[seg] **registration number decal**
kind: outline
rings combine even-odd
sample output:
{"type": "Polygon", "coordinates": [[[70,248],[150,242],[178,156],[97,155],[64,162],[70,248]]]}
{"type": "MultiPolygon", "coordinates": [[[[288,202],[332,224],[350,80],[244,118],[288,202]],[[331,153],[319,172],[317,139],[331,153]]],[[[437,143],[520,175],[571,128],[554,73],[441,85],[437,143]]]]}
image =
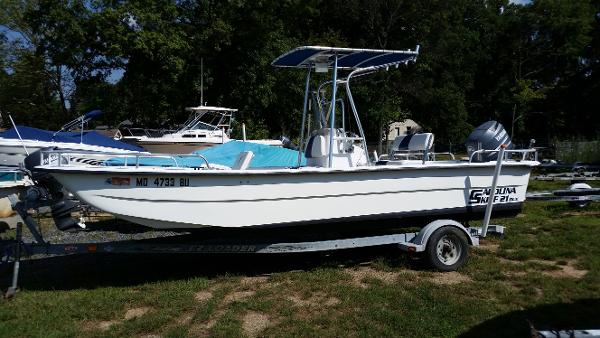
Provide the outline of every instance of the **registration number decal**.
{"type": "Polygon", "coordinates": [[[150,186],[151,187],[184,187],[190,185],[189,178],[167,177],[136,177],[136,186],[146,187],[150,186]]]}

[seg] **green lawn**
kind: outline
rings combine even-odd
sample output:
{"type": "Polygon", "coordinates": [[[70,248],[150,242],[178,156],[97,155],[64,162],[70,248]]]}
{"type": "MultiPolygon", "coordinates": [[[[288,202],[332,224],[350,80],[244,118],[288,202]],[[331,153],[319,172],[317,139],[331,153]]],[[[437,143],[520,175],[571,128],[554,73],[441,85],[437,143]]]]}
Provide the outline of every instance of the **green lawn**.
{"type": "MultiPolygon", "coordinates": [[[[600,203],[596,203],[583,210],[572,209],[565,203],[527,202],[522,214],[516,218],[495,221],[508,227],[504,238],[485,238],[482,246],[472,250],[469,262],[460,271],[446,274],[431,271],[415,260],[392,248],[354,250],[326,255],[249,256],[171,256],[99,255],[57,257],[24,262],[22,266],[22,289],[13,300],[0,300],[0,337],[99,337],[292,336],[396,336],[419,337],[445,336],[484,337],[528,336],[529,321],[539,328],[600,328],[600,203]]],[[[536,190],[556,188],[554,183],[536,182],[536,190]]]]}

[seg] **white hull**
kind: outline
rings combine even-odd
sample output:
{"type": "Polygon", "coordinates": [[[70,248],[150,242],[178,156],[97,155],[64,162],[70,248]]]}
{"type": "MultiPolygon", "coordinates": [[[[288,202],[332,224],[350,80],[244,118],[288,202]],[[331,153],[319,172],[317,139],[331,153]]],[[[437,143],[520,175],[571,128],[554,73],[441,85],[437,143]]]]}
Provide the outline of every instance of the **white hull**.
{"type": "MultiPolygon", "coordinates": [[[[132,154],[137,152],[122,149],[85,144],[77,143],[53,142],[48,142],[33,140],[20,140],[0,138],[0,166],[10,166],[17,167],[21,164],[27,156],[27,152],[30,154],[41,149],[51,147],[56,147],[62,149],[71,149],[75,151],[81,151],[101,153],[126,154],[132,154]]],[[[91,160],[104,160],[108,158],[107,156],[102,156],[98,154],[88,155],[80,154],[83,159],[87,158],[91,160]]]]}
{"type": "MultiPolygon", "coordinates": [[[[208,138],[201,142],[183,138],[171,138],[166,136],[159,138],[141,138],[136,141],[136,143],[147,151],[152,153],[163,154],[188,154],[193,152],[225,143],[230,141],[230,139],[222,140],[220,137],[211,139],[208,138]]],[[[247,140],[246,142],[275,146],[283,146],[282,142],[278,140],[247,140]]]]}
{"type": "Polygon", "coordinates": [[[147,151],[151,153],[170,154],[188,154],[198,150],[200,150],[222,144],[222,143],[219,139],[219,142],[193,142],[175,141],[169,142],[162,140],[139,139],[136,143],[147,151]]]}
{"type": "MultiPolygon", "coordinates": [[[[485,206],[485,199],[480,199],[483,190],[490,186],[495,163],[481,163],[434,162],[423,165],[391,165],[341,169],[311,168],[272,170],[208,170],[196,171],[180,168],[86,168],[80,171],[75,167],[46,167],[67,189],[76,193],[81,200],[120,218],[158,229],[199,228],[212,226],[233,227],[279,225],[379,218],[397,218],[449,214],[463,214],[473,211],[482,211],[485,206]]],[[[538,162],[504,163],[498,184],[496,210],[519,209],[524,200],[531,168],[538,162]]]]}

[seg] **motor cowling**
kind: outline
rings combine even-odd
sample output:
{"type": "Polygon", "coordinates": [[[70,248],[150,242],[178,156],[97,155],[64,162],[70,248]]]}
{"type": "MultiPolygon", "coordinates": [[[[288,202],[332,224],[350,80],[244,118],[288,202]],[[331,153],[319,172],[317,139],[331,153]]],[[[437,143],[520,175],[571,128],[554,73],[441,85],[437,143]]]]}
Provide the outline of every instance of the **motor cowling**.
{"type": "MultiPolygon", "coordinates": [[[[470,159],[473,153],[478,150],[498,150],[502,144],[506,145],[506,149],[513,149],[514,147],[508,134],[502,124],[496,121],[487,121],[476,128],[467,138],[465,144],[470,159]]],[[[493,161],[497,159],[498,152],[486,153],[484,152],[473,156],[472,162],[482,162],[493,161]]]]}

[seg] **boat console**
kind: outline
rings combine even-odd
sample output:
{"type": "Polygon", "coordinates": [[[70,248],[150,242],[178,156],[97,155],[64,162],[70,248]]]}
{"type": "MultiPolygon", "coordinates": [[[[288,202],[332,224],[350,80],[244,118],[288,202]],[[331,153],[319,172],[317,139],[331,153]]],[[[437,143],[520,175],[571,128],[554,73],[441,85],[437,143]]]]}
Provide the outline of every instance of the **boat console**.
{"type": "MultiPolygon", "coordinates": [[[[361,138],[349,136],[342,129],[335,129],[333,140],[334,144],[332,148],[333,152],[332,158],[333,162],[332,168],[347,168],[367,165],[368,160],[364,150],[360,144],[356,144],[361,138]]],[[[305,155],[307,159],[307,166],[312,167],[327,167],[329,163],[330,128],[322,128],[315,131],[308,140],[305,151],[305,155]]]]}

